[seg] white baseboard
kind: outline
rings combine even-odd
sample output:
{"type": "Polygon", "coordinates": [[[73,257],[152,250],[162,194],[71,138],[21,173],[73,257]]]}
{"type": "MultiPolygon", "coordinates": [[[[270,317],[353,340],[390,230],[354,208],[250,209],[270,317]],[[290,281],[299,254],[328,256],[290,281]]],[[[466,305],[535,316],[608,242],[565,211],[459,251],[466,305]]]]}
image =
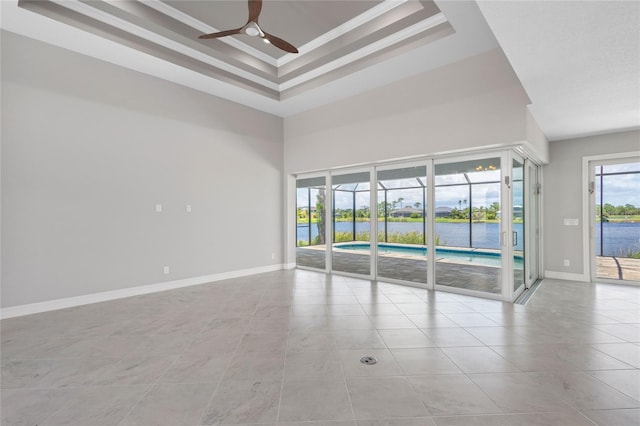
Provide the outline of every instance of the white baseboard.
{"type": "Polygon", "coordinates": [[[291,263],[284,264],[284,269],[288,270],[297,268],[296,267],[296,263],[295,262],[291,263]]]}
{"type": "Polygon", "coordinates": [[[123,298],[192,286],[218,281],[285,269],[285,264],[277,264],[265,266],[233,271],[172,281],[133,287],[109,291],[85,295],[29,304],[13,306],[0,309],[0,319],[4,319],[49,311],[123,298]]]}
{"type": "Polygon", "coordinates": [[[591,282],[585,274],[579,274],[563,272],[555,271],[544,271],[544,278],[556,279],[573,281],[586,282],[591,282]]]}

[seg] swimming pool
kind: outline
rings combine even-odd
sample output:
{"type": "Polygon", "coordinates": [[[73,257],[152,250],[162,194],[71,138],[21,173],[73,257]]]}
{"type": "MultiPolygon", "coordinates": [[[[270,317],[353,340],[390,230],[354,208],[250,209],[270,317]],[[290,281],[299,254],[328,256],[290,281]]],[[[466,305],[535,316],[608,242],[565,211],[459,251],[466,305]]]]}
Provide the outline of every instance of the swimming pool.
{"type": "MultiPolygon", "coordinates": [[[[436,261],[445,261],[469,263],[473,263],[485,266],[501,267],[501,253],[477,249],[461,248],[436,248],[436,261]]],[[[422,246],[399,245],[384,243],[378,244],[378,253],[383,255],[386,254],[403,254],[415,256],[427,256],[427,248],[422,246]]],[[[339,243],[334,245],[335,249],[351,251],[370,251],[370,243],[357,243],[339,243]]],[[[516,268],[521,268],[523,260],[521,256],[514,256],[516,268]]]]}

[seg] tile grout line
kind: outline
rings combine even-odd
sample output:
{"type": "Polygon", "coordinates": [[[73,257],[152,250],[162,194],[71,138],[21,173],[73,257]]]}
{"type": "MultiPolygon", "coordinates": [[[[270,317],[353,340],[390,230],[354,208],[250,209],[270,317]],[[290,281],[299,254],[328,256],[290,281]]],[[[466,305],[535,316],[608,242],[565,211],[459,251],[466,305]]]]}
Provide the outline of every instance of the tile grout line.
{"type": "Polygon", "coordinates": [[[583,374],[591,379],[596,380],[609,388],[614,391],[634,400],[639,403],[637,408],[640,408],[640,401],[623,391],[616,388],[610,384],[605,382],[598,377],[589,373],[597,372],[610,371],[628,371],[630,370],[635,371],[639,369],[631,368],[630,369],[618,370],[620,369],[614,370],[577,370],[575,371],[583,374]]]}
{"type": "MultiPolygon", "coordinates": [[[[278,405],[276,413],[276,424],[279,424],[280,420],[280,413],[284,386],[286,370],[286,364],[288,348],[288,344],[290,335],[290,323],[293,312],[293,295],[292,293],[291,298],[292,303],[291,305],[289,315],[289,321],[287,325],[287,337],[285,341],[284,355],[283,364],[283,369],[281,379],[281,384],[278,402],[278,405]]],[[[291,291],[293,292],[293,287],[291,291]]]]}
{"type": "MultiPolygon", "coordinates": [[[[343,377],[343,381],[347,392],[347,397],[352,417],[354,423],[357,424],[357,420],[355,414],[355,412],[351,398],[351,391],[348,384],[347,379],[346,372],[343,365],[342,358],[339,353],[339,351],[335,337],[334,330],[330,330],[333,342],[337,355],[343,377]]],[[[347,282],[346,284],[353,293],[353,290],[347,282]]],[[[357,296],[356,298],[362,309],[362,306],[357,296]]]]}
{"type": "MultiPolygon", "coordinates": [[[[512,417],[510,416],[527,415],[531,415],[549,413],[555,413],[560,414],[567,410],[567,413],[571,412],[571,419],[573,415],[580,417],[576,417],[576,421],[584,417],[589,424],[593,424],[593,420],[589,419],[588,416],[578,409],[574,403],[575,398],[567,394],[563,394],[562,388],[555,385],[555,382],[546,392],[552,392],[551,397],[556,394],[563,397],[558,402],[562,402],[562,404],[558,404],[551,402],[543,404],[541,403],[530,409],[541,410],[533,412],[527,411],[528,407],[524,407],[518,402],[514,405],[506,402],[505,409],[499,407],[502,413],[488,414],[490,413],[482,414],[457,415],[455,416],[463,418],[466,416],[490,416],[490,415],[503,416],[507,419],[511,418],[516,419],[516,417],[512,417]],[[509,410],[509,407],[516,408],[518,412],[507,412],[504,410],[509,410]],[[553,408],[551,412],[544,409],[553,408]],[[519,412],[523,410],[528,412],[519,412]]],[[[266,293],[272,288],[269,284],[261,295],[259,293],[261,287],[250,285],[246,286],[241,286],[241,291],[232,292],[234,296],[228,296],[229,301],[235,297],[237,302],[241,302],[246,301],[252,303],[244,305],[241,303],[237,303],[238,308],[242,309],[246,306],[250,308],[250,304],[257,303],[251,314],[251,310],[243,310],[244,315],[249,316],[249,322],[245,325],[244,329],[235,329],[239,333],[244,333],[243,335],[251,331],[252,326],[256,324],[255,317],[262,303],[277,300],[270,297],[279,295],[276,293],[266,293]],[[250,294],[249,291],[255,291],[254,295],[250,294]],[[257,302],[256,301],[255,296],[259,297],[257,302]]],[[[493,401],[493,399],[489,397],[487,393],[492,391],[491,386],[487,386],[484,376],[492,376],[497,379],[501,378],[505,383],[509,382],[508,376],[512,374],[525,376],[521,379],[527,382],[532,382],[534,387],[536,386],[541,387],[535,383],[543,384],[533,372],[523,371],[518,367],[516,367],[516,371],[510,372],[487,372],[465,373],[464,371],[460,371],[460,376],[465,377],[472,382],[474,386],[480,391],[478,395],[483,394],[489,401],[493,401]],[[474,380],[478,380],[485,388],[481,388],[474,380]],[[526,376],[530,376],[532,379],[525,380],[526,376]]],[[[117,388],[140,387],[140,392],[134,392],[134,395],[142,394],[142,399],[136,402],[121,421],[124,422],[131,414],[134,409],[139,406],[152,390],[154,386],[158,385],[164,377],[167,377],[167,372],[174,366],[175,366],[180,356],[186,352],[188,348],[193,342],[191,342],[180,351],[179,345],[176,349],[178,354],[175,359],[166,361],[171,361],[169,366],[162,370],[159,375],[152,384],[148,384],[146,388],[143,386],[132,384],[125,385],[89,386],[84,386],[68,387],[65,389],[76,390],[71,393],[76,394],[84,389],[100,389],[115,388],[113,392],[117,392],[117,388]]],[[[574,320],[573,323],[578,324],[579,328],[575,330],[576,335],[570,339],[572,341],[577,339],[580,341],[587,341],[594,340],[594,338],[590,337],[589,330],[597,330],[593,325],[586,323],[586,315],[601,312],[603,312],[590,305],[579,309],[573,309],[566,315],[559,317],[561,319],[574,320]]],[[[625,357],[637,351],[640,345],[636,342],[623,341],[626,339],[620,339],[619,343],[602,344],[600,349],[595,347],[601,344],[598,343],[577,343],[574,345],[578,345],[590,351],[596,350],[598,352],[593,352],[594,355],[601,354],[619,362],[620,362],[619,367],[627,366],[629,370],[639,370],[614,356],[610,355],[604,351],[610,348],[615,349],[617,344],[620,350],[624,350],[621,355],[625,357]]],[[[612,390],[621,396],[628,396],[629,398],[636,399],[632,397],[614,387],[614,385],[623,384],[626,382],[612,379],[609,381],[613,384],[610,385],[599,378],[590,374],[600,371],[608,371],[610,370],[574,370],[570,368],[568,370],[564,369],[561,371],[569,371],[572,375],[573,373],[578,374],[577,378],[584,377],[585,380],[593,380],[594,389],[593,393],[595,396],[602,395],[606,395],[612,390]],[[600,390],[605,394],[599,394],[600,390]]],[[[517,330],[534,332],[549,321],[542,321],[545,315],[549,316],[548,320],[552,320],[558,315],[556,311],[549,308],[542,310],[539,306],[538,308],[528,312],[524,311],[525,318],[529,318],[532,321],[527,321],[528,325],[508,327],[517,330]],[[539,319],[543,322],[540,323],[532,322],[539,319]]],[[[362,301],[356,297],[356,301],[362,309],[366,303],[364,301],[368,300],[369,301],[368,305],[372,305],[370,296],[366,300],[366,291],[364,287],[357,287],[362,284],[363,283],[356,281],[350,282],[348,278],[345,286],[349,286],[349,290],[352,296],[359,294],[363,295],[362,301]],[[350,286],[355,285],[356,287],[352,288],[350,286]]],[[[212,391],[211,396],[207,401],[202,401],[206,404],[204,409],[206,415],[206,411],[212,402],[214,397],[220,389],[220,385],[225,375],[231,367],[227,364],[217,382],[211,382],[216,386],[211,386],[212,391]]],[[[473,305],[473,303],[468,301],[454,300],[449,300],[447,299],[442,307],[445,310],[455,310],[456,306],[452,305],[451,302],[457,303],[461,303],[465,305],[469,305],[470,310],[476,305],[476,309],[492,309],[491,307],[483,304],[473,305]]],[[[525,339],[523,344],[532,345],[539,347],[545,343],[546,341],[551,339],[555,342],[558,338],[553,334],[549,334],[549,336],[546,335],[536,338],[535,334],[531,336],[531,340],[525,339]]],[[[283,361],[282,378],[280,393],[276,417],[276,422],[280,423],[280,412],[283,393],[284,380],[286,369],[287,348],[285,345],[285,357],[283,361]]],[[[354,423],[358,421],[355,418],[355,413],[349,390],[348,378],[346,376],[344,371],[343,360],[339,357],[338,359],[340,367],[342,371],[344,386],[346,386],[352,415],[354,423]]],[[[488,345],[482,340],[479,342],[480,346],[475,345],[469,347],[487,347],[501,359],[505,359],[508,364],[509,362],[506,356],[504,356],[497,352],[497,348],[505,346],[519,347],[523,345],[516,344],[514,345],[488,345]]],[[[320,291],[321,289],[317,287],[317,291],[310,291],[308,300],[312,301],[316,296],[322,298],[323,293],[326,301],[327,295],[331,296],[328,291],[330,290],[328,283],[324,284],[320,283],[319,285],[324,286],[324,293],[320,291]]],[[[462,353],[464,353],[463,348],[468,346],[437,346],[433,349],[439,349],[443,354],[445,358],[454,365],[458,366],[444,351],[448,348],[456,348],[462,353]]],[[[290,327],[293,316],[293,308],[290,302],[289,326],[286,332],[286,341],[288,342],[293,332],[290,327]]],[[[233,349],[231,356],[237,356],[241,349],[242,339],[239,342],[235,348],[229,347],[228,349],[233,349]]],[[[337,348],[335,340],[337,331],[329,328],[330,335],[333,339],[331,344],[337,351],[337,348]]],[[[370,291],[374,291],[381,295],[385,295],[382,289],[374,287],[375,283],[371,283],[368,287],[370,291]]],[[[382,340],[383,344],[386,351],[391,352],[392,358],[397,364],[397,360],[386,341],[382,340]]],[[[452,328],[464,330],[470,334],[469,329],[464,327],[460,327],[457,322],[452,320],[456,327],[447,327],[444,329],[452,328]]],[[[555,373],[555,370],[551,370],[544,365],[539,370],[540,373],[555,373]]],[[[375,309],[370,312],[364,311],[366,316],[371,322],[376,316],[372,314],[375,313],[375,309]]],[[[414,375],[408,375],[400,368],[401,374],[396,376],[404,377],[405,381],[408,381],[414,375]]],[[[68,404],[62,404],[57,411],[52,412],[47,418],[48,419],[57,413],[62,409],[69,406],[68,404]]],[[[372,324],[370,329],[380,335],[381,330],[377,329],[377,324],[373,323],[372,324]]],[[[411,324],[415,325],[417,330],[421,331],[424,335],[425,329],[418,328],[416,323],[410,318],[409,319],[411,324]]],[[[408,318],[410,315],[403,312],[399,312],[395,316],[408,318]]],[[[438,311],[433,312],[441,315],[445,318],[449,318],[448,315],[454,315],[457,313],[444,314],[438,311]]],[[[595,340],[605,340],[608,334],[606,331],[598,330],[604,334],[605,335],[598,335],[604,337],[595,340]]],[[[400,301],[408,301],[405,303],[410,303],[408,298],[401,297],[401,293],[397,293],[400,301]]],[[[324,307],[326,317],[329,317],[328,306],[325,301],[324,307]]],[[[592,406],[587,404],[583,410],[597,410],[592,406]]],[[[29,389],[31,388],[7,388],[6,391],[29,389]]],[[[388,291],[392,291],[392,295],[396,294],[395,287],[389,287],[388,291]]],[[[97,374],[98,378],[103,376],[108,377],[107,372],[97,374]]],[[[163,305],[162,310],[171,309],[170,305],[163,305]]],[[[347,321],[344,323],[348,328],[349,324],[349,319],[348,316],[344,318],[347,321]]],[[[204,332],[206,325],[197,334],[199,337],[204,332]]],[[[432,301],[427,300],[419,302],[428,304],[429,306],[432,301]]],[[[432,418],[449,417],[445,415],[441,415],[439,416],[431,416],[432,418]]],[[[148,336],[159,334],[157,332],[153,332],[146,336],[148,342],[148,336]]],[[[589,364],[583,367],[591,368],[598,366],[589,364]]],[[[37,389],[56,389],[60,390],[61,388],[58,387],[54,388],[34,388],[37,389]]],[[[512,317],[509,315],[503,316],[503,321],[512,317]]],[[[390,300],[391,306],[397,307],[396,303],[390,300]]],[[[490,339],[488,341],[490,342],[494,339],[495,335],[490,335],[490,339]]],[[[537,395],[539,392],[534,389],[532,395],[537,395]]],[[[409,384],[415,393],[416,388],[410,383],[409,384]]],[[[438,330],[443,328],[436,327],[428,330],[438,330]]],[[[344,302],[349,299],[338,299],[339,302],[344,302]]],[[[210,314],[203,310],[204,316],[209,316],[210,314]]],[[[414,292],[418,297],[422,297],[416,290],[414,292]]],[[[274,397],[273,399],[275,403],[275,394],[277,387],[273,391],[274,397]]],[[[186,305],[179,304],[179,308],[186,307],[186,305]]],[[[291,287],[289,294],[294,291],[294,287],[291,287]]],[[[610,371],[625,371],[623,370],[611,369],[610,371]]],[[[183,380],[181,384],[190,384],[183,380]]],[[[62,329],[63,327],[58,327],[53,330],[62,329]]],[[[52,347],[52,351],[56,351],[56,347],[52,347]]],[[[293,364],[289,364],[289,368],[293,368],[293,364]]],[[[501,401],[503,400],[497,397],[496,401],[501,401]]],[[[556,416],[549,416],[549,418],[556,418],[556,416]]],[[[482,312],[476,311],[486,317],[482,312]]],[[[573,365],[579,367],[580,363],[573,365]]],[[[489,365],[489,369],[491,369],[493,365],[489,365]]],[[[49,394],[43,393],[43,397],[49,394]]],[[[161,353],[166,354],[169,350],[161,353]]],[[[460,343],[455,341],[452,344],[460,343]]],[[[589,351],[583,354],[588,355],[589,351]]],[[[44,384],[45,381],[38,381],[44,384]]],[[[342,279],[339,284],[343,284],[342,279]]],[[[409,328],[409,323],[405,325],[409,328]]],[[[56,396],[52,392],[51,396],[56,396]]],[[[64,392],[61,394],[57,394],[64,396],[64,392]]],[[[419,396],[418,400],[423,400],[419,396]]],[[[429,411],[425,405],[425,409],[429,412],[429,411]]],[[[286,281],[290,284],[287,277],[286,281]]],[[[621,404],[617,404],[614,406],[623,405],[621,404]]],[[[344,295],[335,295],[341,297],[344,295]]],[[[505,327],[504,325],[500,325],[500,327],[505,327]]],[[[469,370],[475,370],[473,367],[469,370]]],[[[340,289],[336,287],[336,291],[340,289]]],[[[156,311],[148,311],[152,313],[156,311]]],[[[170,322],[174,323],[177,321],[172,321],[170,322]]],[[[358,330],[362,332],[366,330],[358,330]]],[[[421,293],[424,290],[420,289],[421,293]]],[[[183,317],[178,316],[178,319],[183,317]]],[[[581,352],[583,350],[578,348],[581,352]]],[[[494,317],[498,318],[495,314],[494,317]]],[[[606,366],[609,364],[603,364],[606,366]]],[[[425,374],[428,376],[431,374],[425,374]]],[[[580,383],[578,381],[574,383],[580,383]]],[[[308,422],[302,422],[306,424],[308,422]]],[[[270,329],[266,331],[271,331],[270,329]]],[[[31,381],[34,383],[39,383],[31,381]]]]}
{"type": "MultiPolygon", "coordinates": [[[[152,389],[156,387],[160,381],[167,373],[177,362],[180,358],[187,350],[193,343],[196,339],[202,335],[207,327],[214,320],[212,319],[206,323],[208,324],[203,325],[201,330],[197,334],[197,335],[189,344],[184,347],[180,353],[176,355],[174,359],[164,371],[163,373],[158,376],[154,383],[150,384],[148,389],[144,391],[141,399],[136,402],[132,407],[125,415],[119,423],[121,425],[150,393],[152,389]]],[[[217,389],[217,384],[212,394],[213,395],[217,389]]],[[[171,385],[182,384],[186,384],[184,383],[174,383],[171,385]]],[[[231,294],[227,299],[228,301],[232,296],[231,294]]],[[[203,412],[199,419],[202,419],[202,415],[204,414],[203,412]]],[[[208,405],[204,407],[205,411],[208,405]]],[[[159,334],[152,334],[152,336],[159,334]]],[[[220,382],[221,378],[217,381],[220,382]]]]}
{"type": "MultiPolygon", "coordinates": [[[[474,382],[471,379],[460,367],[460,366],[451,359],[442,348],[442,346],[436,344],[435,348],[439,350],[442,355],[460,370],[460,374],[472,382],[477,389],[490,401],[500,410],[503,411],[490,396],[474,382]]],[[[425,409],[429,415],[433,417],[433,415],[428,408],[425,402],[420,398],[418,393],[416,389],[413,385],[408,378],[408,376],[398,361],[394,353],[390,350],[392,356],[396,362],[400,367],[402,372],[404,373],[405,379],[409,385],[414,391],[422,403],[425,409]]],[[[443,313],[438,311],[439,314],[444,315],[448,319],[459,326],[455,327],[463,330],[465,329],[456,322],[443,313]]],[[[418,328],[424,335],[423,329],[418,328]]],[[[489,347],[480,341],[484,345],[481,347],[489,347]]],[[[428,301],[424,302],[428,304],[428,301]]],[[[426,337],[428,338],[430,337],[425,335],[426,337]]],[[[411,321],[411,318],[408,319],[411,321]]],[[[433,342],[434,344],[437,342],[433,342]]]]}
{"type": "MultiPolygon", "coordinates": [[[[210,405],[217,393],[227,371],[230,368],[231,362],[236,354],[241,344],[243,339],[240,339],[237,344],[234,350],[230,356],[229,361],[225,368],[218,379],[213,391],[210,396],[201,413],[200,419],[198,424],[203,424],[204,417],[210,405]]],[[[237,294],[239,290],[237,289],[225,300],[228,302],[237,294]]],[[[245,327],[243,331],[243,336],[245,335],[250,323],[250,320],[245,327]]],[[[213,320],[220,318],[213,318],[209,323],[213,322],[213,320]]],[[[204,332],[203,328],[202,335],[204,332]]]]}

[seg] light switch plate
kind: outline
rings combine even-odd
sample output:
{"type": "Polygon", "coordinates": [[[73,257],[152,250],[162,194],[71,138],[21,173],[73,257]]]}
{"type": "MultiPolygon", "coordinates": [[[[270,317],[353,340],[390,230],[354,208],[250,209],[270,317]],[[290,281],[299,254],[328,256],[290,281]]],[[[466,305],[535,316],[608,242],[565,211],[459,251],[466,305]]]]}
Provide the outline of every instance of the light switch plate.
{"type": "Polygon", "coordinates": [[[575,218],[565,218],[564,221],[564,225],[567,226],[578,226],[579,224],[579,219],[575,218]]]}

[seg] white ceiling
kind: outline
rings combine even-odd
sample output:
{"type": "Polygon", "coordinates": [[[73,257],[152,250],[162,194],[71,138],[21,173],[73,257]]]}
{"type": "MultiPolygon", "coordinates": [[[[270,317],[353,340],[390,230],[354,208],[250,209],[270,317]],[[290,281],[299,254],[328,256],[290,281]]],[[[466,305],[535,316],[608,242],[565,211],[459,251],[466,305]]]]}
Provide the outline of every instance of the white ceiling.
{"type": "Polygon", "coordinates": [[[479,1],[428,0],[292,1],[265,0],[259,24],[266,30],[297,45],[300,55],[287,54],[244,35],[215,40],[196,40],[199,34],[241,26],[246,19],[246,3],[242,0],[205,2],[184,0],[90,1],[67,0],[33,1],[2,0],[1,28],[284,117],[379,87],[501,46],[532,101],[531,111],[549,140],[636,128],[640,128],[640,1],[479,1]]]}
{"type": "Polygon", "coordinates": [[[478,5],[532,102],[531,111],[549,140],[554,140],[640,128],[640,1],[481,1],[478,5]]]}

